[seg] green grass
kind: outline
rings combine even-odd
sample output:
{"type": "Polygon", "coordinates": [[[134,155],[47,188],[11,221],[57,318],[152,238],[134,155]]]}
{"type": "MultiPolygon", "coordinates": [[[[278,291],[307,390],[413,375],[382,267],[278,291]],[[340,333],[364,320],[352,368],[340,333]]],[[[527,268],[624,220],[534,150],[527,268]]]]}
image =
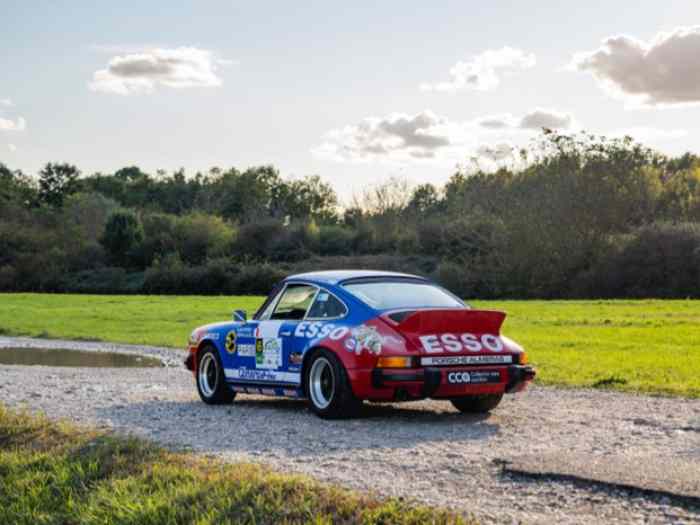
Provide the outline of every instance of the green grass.
{"type": "Polygon", "coordinates": [[[9,411],[0,404],[0,524],[133,524],[306,523],[385,523],[408,524],[437,523],[466,523],[470,522],[448,511],[419,506],[395,499],[384,500],[316,482],[301,476],[279,474],[252,464],[225,464],[211,458],[169,451],[144,441],[74,427],[64,423],[53,423],[44,418],[9,411]]]}
{"type": "MultiPolygon", "coordinates": [[[[505,310],[509,314],[503,332],[525,346],[531,360],[539,369],[538,381],[543,384],[608,388],[627,391],[700,397],[700,300],[619,300],[615,301],[475,301],[477,307],[505,310]]],[[[208,322],[229,319],[233,309],[244,308],[251,314],[262,303],[263,297],[108,296],[27,294],[2,294],[0,298],[0,333],[50,337],[65,337],[183,347],[192,328],[208,322]]]]}
{"type": "Polygon", "coordinates": [[[503,332],[525,346],[531,361],[539,368],[539,382],[552,385],[599,387],[634,392],[700,397],[700,300],[617,300],[613,301],[507,301],[474,303],[479,307],[499,309],[509,312],[503,332]]]}
{"type": "Polygon", "coordinates": [[[245,309],[251,316],[263,301],[264,297],[246,296],[223,297],[179,296],[62,295],[58,294],[0,294],[0,333],[24,335],[47,338],[71,338],[120,342],[184,348],[190,333],[195,327],[203,324],[231,319],[233,309],[245,309]]]}

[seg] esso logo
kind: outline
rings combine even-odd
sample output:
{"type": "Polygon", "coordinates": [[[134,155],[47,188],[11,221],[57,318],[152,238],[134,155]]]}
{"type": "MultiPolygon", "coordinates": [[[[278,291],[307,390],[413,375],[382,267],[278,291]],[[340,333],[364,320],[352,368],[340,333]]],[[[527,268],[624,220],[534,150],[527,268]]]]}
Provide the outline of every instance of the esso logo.
{"type": "Polygon", "coordinates": [[[472,378],[468,372],[449,372],[447,378],[449,383],[453,384],[457,384],[470,383],[472,378]]]}
{"type": "Polygon", "coordinates": [[[295,337],[311,339],[328,337],[333,340],[339,340],[347,334],[350,329],[346,326],[338,326],[332,323],[302,321],[297,326],[294,333],[295,337]]]}
{"type": "Polygon", "coordinates": [[[494,352],[501,352],[504,348],[503,341],[499,336],[492,334],[483,334],[479,337],[471,333],[454,334],[450,333],[436,335],[425,335],[419,337],[422,346],[426,353],[442,353],[447,352],[458,353],[463,351],[480,352],[485,349],[494,352]]]}

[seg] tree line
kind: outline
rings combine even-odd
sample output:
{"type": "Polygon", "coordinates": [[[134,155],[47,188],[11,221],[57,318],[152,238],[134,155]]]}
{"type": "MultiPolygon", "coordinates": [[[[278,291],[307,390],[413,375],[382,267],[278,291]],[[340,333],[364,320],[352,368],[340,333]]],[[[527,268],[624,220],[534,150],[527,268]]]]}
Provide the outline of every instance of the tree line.
{"type": "Polygon", "coordinates": [[[34,178],[0,163],[0,290],[103,293],[178,293],[207,294],[266,293],[277,280],[291,272],[338,268],[368,268],[404,271],[429,276],[467,298],[700,297],[700,159],[692,154],[666,157],[629,139],[611,139],[584,134],[564,135],[546,131],[541,137],[493,170],[484,170],[477,164],[456,171],[443,187],[427,184],[411,188],[402,180],[391,180],[354,196],[350,205],[340,209],[334,189],[316,175],[288,181],[272,166],[222,170],[217,168],[187,178],[183,172],[147,174],[137,167],[126,167],[111,174],[82,174],[74,165],[49,162],[34,178]]]}

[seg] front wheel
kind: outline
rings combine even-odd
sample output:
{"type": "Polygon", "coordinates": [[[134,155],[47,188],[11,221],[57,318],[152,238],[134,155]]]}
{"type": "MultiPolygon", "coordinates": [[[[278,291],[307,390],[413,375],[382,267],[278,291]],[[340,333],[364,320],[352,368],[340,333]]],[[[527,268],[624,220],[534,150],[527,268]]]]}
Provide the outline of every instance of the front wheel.
{"type": "Polygon", "coordinates": [[[456,409],[463,413],[486,413],[497,407],[503,396],[503,394],[484,394],[480,395],[474,395],[451,399],[451,402],[456,409]]]}
{"type": "Polygon", "coordinates": [[[351,417],[357,414],[362,404],[361,400],[357,399],[353,394],[346,371],[339,359],[331,352],[324,350],[319,350],[312,358],[306,373],[306,389],[312,410],[321,418],[332,419],[351,417]]]}
{"type": "Polygon", "coordinates": [[[198,351],[198,362],[196,378],[198,392],[202,401],[208,404],[220,404],[229,403],[235,398],[235,393],[230,389],[226,383],[222,365],[217,350],[213,346],[208,344],[198,351]]]}

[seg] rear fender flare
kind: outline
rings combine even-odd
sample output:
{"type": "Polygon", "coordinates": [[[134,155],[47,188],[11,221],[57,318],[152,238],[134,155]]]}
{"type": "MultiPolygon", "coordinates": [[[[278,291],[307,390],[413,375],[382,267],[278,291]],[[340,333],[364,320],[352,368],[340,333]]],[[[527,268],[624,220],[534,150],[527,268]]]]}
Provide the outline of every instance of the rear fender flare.
{"type": "Polygon", "coordinates": [[[307,386],[306,381],[307,371],[315,354],[317,354],[319,350],[324,350],[333,354],[340,362],[342,366],[346,367],[346,366],[341,357],[337,352],[327,346],[318,345],[311,348],[304,353],[301,370],[301,381],[300,385],[304,396],[308,398],[307,386]]]}

